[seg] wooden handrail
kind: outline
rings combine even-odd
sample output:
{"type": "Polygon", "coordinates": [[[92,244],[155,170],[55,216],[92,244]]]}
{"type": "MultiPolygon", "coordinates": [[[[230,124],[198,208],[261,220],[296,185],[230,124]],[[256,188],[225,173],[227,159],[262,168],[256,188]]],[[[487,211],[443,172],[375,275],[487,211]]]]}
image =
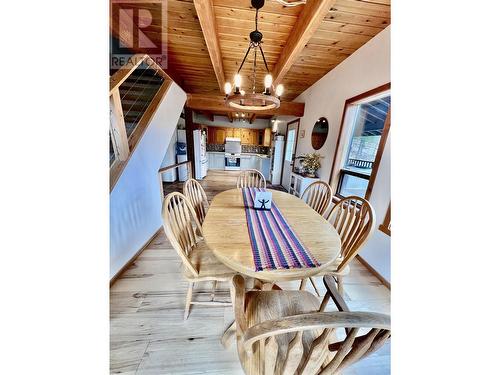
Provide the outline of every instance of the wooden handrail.
{"type": "Polygon", "coordinates": [[[131,65],[125,65],[122,67],[110,77],[110,82],[109,95],[112,95],[119,87],[130,75],[134,71],[144,62],[154,69],[165,79],[171,79],[155,61],[151,59],[149,55],[145,54],[135,54],[129,59],[134,63],[131,65]]]}
{"type": "Polygon", "coordinates": [[[166,171],[171,169],[180,167],[181,166],[186,164],[190,164],[191,167],[191,161],[188,160],[183,162],[170,165],[166,167],[160,168],[158,171],[158,173],[162,173],[166,171]]]}
{"type": "Polygon", "coordinates": [[[122,155],[126,156],[114,161],[110,168],[110,194],[113,189],[136,147],[143,135],[150,122],[173,81],[163,70],[157,63],[146,54],[137,54],[131,57],[133,64],[125,65],[110,77],[110,100],[114,105],[114,110],[111,114],[112,118],[111,125],[120,134],[121,138],[114,138],[120,140],[122,144],[122,155]],[[163,78],[163,82],[139,120],[135,129],[131,136],[127,138],[125,127],[123,112],[121,105],[121,101],[118,89],[123,82],[129,77],[131,73],[139,67],[144,62],[155,71],[163,78]]]}
{"type": "Polygon", "coordinates": [[[160,194],[162,202],[164,198],[164,196],[162,174],[167,171],[173,169],[178,168],[184,165],[187,165],[188,171],[188,179],[192,179],[192,164],[190,160],[170,165],[166,167],[161,168],[158,170],[158,174],[160,189],[160,194]]]}

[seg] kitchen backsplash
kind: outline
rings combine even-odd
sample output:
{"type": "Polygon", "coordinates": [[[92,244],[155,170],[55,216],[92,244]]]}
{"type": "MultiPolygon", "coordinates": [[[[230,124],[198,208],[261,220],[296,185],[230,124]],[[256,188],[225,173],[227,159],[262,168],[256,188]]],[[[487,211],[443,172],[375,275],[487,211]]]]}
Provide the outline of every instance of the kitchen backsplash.
{"type": "Polygon", "coordinates": [[[264,154],[268,154],[269,150],[269,147],[264,146],[246,145],[242,145],[242,153],[249,153],[264,154]]]}
{"type": "MultiPolygon", "coordinates": [[[[242,145],[242,153],[249,153],[264,154],[268,154],[269,150],[269,147],[264,146],[246,145],[242,145]]],[[[224,152],[225,148],[224,144],[207,144],[205,149],[209,152],[224,152]]]]}
{"type": "Polygon", "coordinates": [[[224,144],[207,144],[206,147],[206,151],[209,152],[223,152],[225,151],[225,147],[224,144]]]}

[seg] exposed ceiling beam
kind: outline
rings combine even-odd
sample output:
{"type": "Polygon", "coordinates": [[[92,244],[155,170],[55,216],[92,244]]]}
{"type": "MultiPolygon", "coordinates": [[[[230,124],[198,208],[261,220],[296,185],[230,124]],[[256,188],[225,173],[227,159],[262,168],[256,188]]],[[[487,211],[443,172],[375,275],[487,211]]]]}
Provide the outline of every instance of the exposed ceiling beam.
{"type": "Polygon", "coordinates": [[[288,39],[279,59],[275,65],[273,71],[273,84],[277,85],[281,82],[291,67],[295,62],[306,45],[318,28],[330,9],[337,0],[308,0],[289,35],[288,39]]]}
{"type": "Polygon", "coordinates": [[[255,113],[251,114],[251,115],[249,119],[249,123],[252,124],[256,118],[256,115],[258,114],[255,113]]]}
{"type": "MultiPolygon", "coordinates": [[[[242,112],[239,110],[226,106],[225,97],[221,95],[191,94],[188,95],[186,106],[192,109],[200,111],[225,112],[242,112]]],[[[300,117],[304,116],[304,103],[292,102],[287,102],[281,101],[280,107],[276,109],[260,111],[256,114],[261,115],[270,115],[287,116],[285,115],[300,117]]]]}
{"type": "Polygon", "coordinates": [[[194,0],[195,7],[202,30],[209,54],[213,67],[221,92],[224,93],[225,76],[223,66],[222,56],[218,37],[217,26],[215,20],[215,14],[212,0],[194,0]]]}

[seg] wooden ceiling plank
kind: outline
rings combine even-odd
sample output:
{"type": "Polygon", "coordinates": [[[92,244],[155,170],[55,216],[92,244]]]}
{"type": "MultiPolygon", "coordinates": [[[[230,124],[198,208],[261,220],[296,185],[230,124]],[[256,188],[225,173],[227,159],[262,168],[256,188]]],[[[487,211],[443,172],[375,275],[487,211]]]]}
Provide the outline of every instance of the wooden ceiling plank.
{"type": "Polygon", "coordinates": [[[276,64],[273,71],[273,77],[275,86],[282,81],[288,71],[300,54],[309,40],[313,35],[335,2],[335,0],[319,0],[315,1],[308,1],[305,5],[291,32],[280,59],[276,64]]]}
{"type": "MultiPolygon", "coordinates": [[[[281,15],[298,16],[303,8],[303,5],[296,6],[292,7],[287,7],[280,4],[274,1],[267,1],[264,6],[259,12],[273,13],[276,14],[281,15]]],[[[215,6],[227,7],[248,10],[252,10],[251,1],[233,0],[213,0],[215,6]]]]}

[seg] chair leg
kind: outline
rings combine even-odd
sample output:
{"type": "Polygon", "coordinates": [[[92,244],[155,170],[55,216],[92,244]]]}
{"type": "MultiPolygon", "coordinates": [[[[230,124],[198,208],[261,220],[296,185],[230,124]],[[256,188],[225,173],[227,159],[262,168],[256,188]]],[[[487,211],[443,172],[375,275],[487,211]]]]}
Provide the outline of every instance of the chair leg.
{"type": "Polygon", "coordinates": [[[343,277],[341,276],[337,276],[337,282],[338,290],[339,294],[343,297],[344,289],[343,277]]]}
{"type": "Polygon", "coordinates": [[[325,293],[325,295],[321,303],[320,307],[319,312],[324,312],[329,301],[329,294],[327,293],[325,293]]]}
{"type": "Polygon", "coordinates": [[[192,297],[194,283],[193,282],[189,282],[187,294],[186,299],[186,303],[184,316],[184,320],[186,320],[187,319],[189,315],[192,297]]]}
{"type": "Polygon", "coordinates": [[[300,285],[299,290],[305,290],[306,285],[307,281],[307,279],[302,279],[300,285]]]}
{"type": "Polygon", "coordinates": [[[215,292],[217,285],[217,280],[214,280],[213,282],[213,286],[211,296],[211,301],[214,301],[215,297],[215,292]]]}
{"type": "Polygon", "coordinates": [[[311,282],[313,286],[318,297],[320,297],[320,294],[315,283],[313,278],[311,277],[309,277],[309,279],[311,282]]]}

